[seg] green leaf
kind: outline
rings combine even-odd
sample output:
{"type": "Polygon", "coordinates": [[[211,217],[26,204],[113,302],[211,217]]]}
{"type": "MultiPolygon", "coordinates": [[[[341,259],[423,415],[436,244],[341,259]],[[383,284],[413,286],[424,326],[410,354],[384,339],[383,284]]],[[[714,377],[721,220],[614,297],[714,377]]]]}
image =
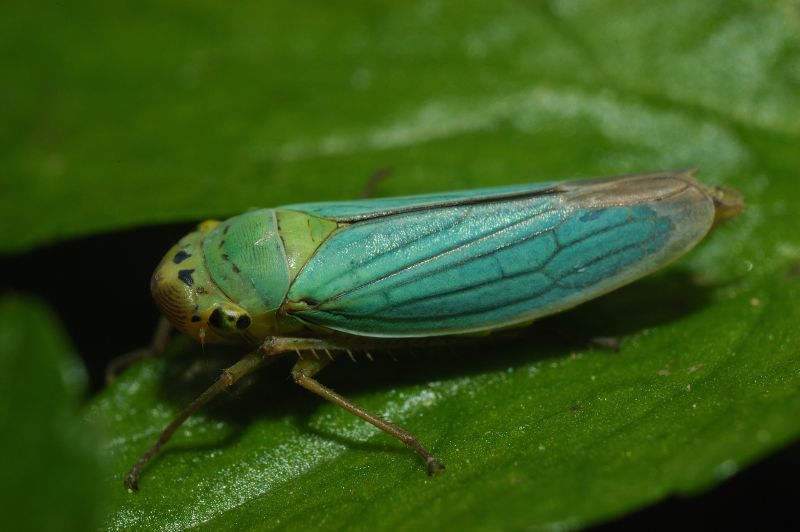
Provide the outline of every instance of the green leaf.
{"type": "MultiPolygon", "coordinates": [[[[599,316],[630,317],[633,323],[592,325],[581,332],[637,330],[626,336],[620,356],[597,350],[569,350],[563,343],[536,336],[509,344],[491,344],[465,352],[398,354],[399,360],[344,362],[323,375],[321,380],[371,410],[412,429],[449,467],[445,474],[429,480],[415,454],[338,408],[294,389],[286,377],[287,368],[269,368],[240,393],[193,420],[145,472],[139,494],[114,490],[120,510],[109,518],[110,528],[206,525],[213,528],[272,527],[440,528],[446,525],[482,529],[552,526],[572,527],[614,516],[672,493],[694,493],[724,479],[797,435],[798,365],[795,349],[798,285],[784,282],[777,291],[759,293],[760,303],[754,307],[749,293],[685,297],[681,290],[703,291],[682,274],[673,272],[588,305],[556,322],[560,327],[589,324],[599,316]],[[650,309],[641,300],[681,310],[650,309]]],[[[109,432],[119,435],[108,448],[117,467],[108,489],[121,485],[122,474],[155,439],[160,428],[231,360],[216,352],[201,358],[197,349],[185,344],[171,358],[139,365],[96,401],[91,417],[113,419],[109,432]]]]}
{"type": "Polygon", "coordinates": [[[84,386],[84,374],[67,345],[53,317],[39,304],[17,296],[0,297],[0,427],[3,437],[0,441],[0,454],[3,458],[3,473],[0,477],[0,498],[3,502],[3,523],[10,530],[86,530],[98,526],[108,508],[101,497],[102,489],[97,437],[92,428],[81,423],[78,412],[79,394],[84,386]]]}
{"type": "MultiPolygon", "coordinates": [[[[799,437],[800,242],[795,209],[800,195],[800,25],[795,2],[636,2],[554,2],[362,3],[355,7],[299,2],[246,3],[232,8],[213,2],[140,2],[129,7],[98,2],[2,8],[0,54],[14,83],[0,88],[0,185],[0,252],[12,253],[59,239],[146,224],[235,214],[251,207],[357,197],[373,171],[389,168],[393,174],[378,185],[378,194],[388,195],[697,166],[704,181],[738,188],[747,200],[747,211],[665,272],[542,324],[542,330],[509,343],[489,343],[464,352],[407,354],[337,365],[320,375],[324,384],[415,432],[449,467],[440,478],[428,479],[413,453],[347,414],[294,388],[282,367],[271,368],[187,424],[147,470],[137,495],[122,489],[122,476],[174,414],[238,356],[177,342],[167,358],[137,364],[91,403],[86,416],[112,436],[104,447],[113,471],[101,484],[115,509],[105,518],[108,528],[254,527],[392,529],[575,527],[612,518],[675,493],[696,494],[799,437]],[[575,337],[620,336],[621,354],[575,347],[546,334],[555,327],[575,337]]],[[[125,316],[125,327],[150,328],[135,316],[125,316]]]]}

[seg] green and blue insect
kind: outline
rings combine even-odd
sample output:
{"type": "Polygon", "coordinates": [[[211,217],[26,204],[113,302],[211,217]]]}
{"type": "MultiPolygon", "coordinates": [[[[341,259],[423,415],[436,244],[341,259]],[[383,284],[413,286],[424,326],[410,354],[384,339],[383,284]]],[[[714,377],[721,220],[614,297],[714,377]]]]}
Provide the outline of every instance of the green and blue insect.
{"type": "Polygon", "coordinates": [[[400,339],[473,335],[525,325],[542,316],[560,312],[636,280],[666,265],[694,247],[716,224],[739,213],[743,205],[736,191],[702,185],[688,172],[665,172],[579,181],[546,183],[417,196],[330,203],[309,203],[251,211],[222,222],[206,221],[170,249],[152,277],[151,291],[165,318],[178,330],[203,342],[237,343],[249,347],[249,353],[181,413],[129,473],[125,483],[135,490],[142,468],[187,417],[243,375],[286,353],[298,358],[291,375],[298,384],[344,408],[411,446],[425,462],[430,475],[444,467],[411,433],[355,405],[313,379],[315,374],[342,350],[382,347],[400,339]]]}

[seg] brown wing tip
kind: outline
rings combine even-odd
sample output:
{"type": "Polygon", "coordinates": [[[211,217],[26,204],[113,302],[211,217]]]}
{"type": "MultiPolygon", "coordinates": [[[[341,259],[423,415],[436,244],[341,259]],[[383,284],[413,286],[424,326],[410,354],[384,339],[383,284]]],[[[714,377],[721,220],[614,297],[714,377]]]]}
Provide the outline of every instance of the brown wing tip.
{"type": "Polygon", "coordinates": [[[715,227],[739,215],[744,209],[745,205],[743,197],[737,190],[727,187],[712,185],[706,185],[698,183],[695,177],[698,171],[697,168],[689,168],[672,172],[676,176],[693,182],[700,186],[710,197],[714,203],[715,215],[713,225],[715,227]]]}
{"type": "Polygon", "coordinates": [[[737,216],[744,210],[745,204],[741,193],[731,188],[719,186],[706,186],[704,187],[714,202],[715,212],[714,226],[717,226],[737,216]]]}

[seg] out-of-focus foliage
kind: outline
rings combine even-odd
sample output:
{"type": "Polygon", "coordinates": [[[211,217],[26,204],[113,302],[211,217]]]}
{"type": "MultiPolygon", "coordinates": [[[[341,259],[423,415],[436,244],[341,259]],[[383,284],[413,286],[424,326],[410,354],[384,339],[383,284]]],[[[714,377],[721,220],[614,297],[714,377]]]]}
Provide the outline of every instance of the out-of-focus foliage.
{"type": "Polygon", "coordinates": [[[0,426],[3,436],[0,440],[0,456],[4,457],[0,480],[0,498],[3,502],[3,523],[10,530],[86,530],[100,525],[109,506],[103,494],[100,453],[97,434],[79,418],[79,395],[83,388],[85,376],[73,353],[69,348],[55,319],[42,305],[13,296],[0,297],[0,426]]]}

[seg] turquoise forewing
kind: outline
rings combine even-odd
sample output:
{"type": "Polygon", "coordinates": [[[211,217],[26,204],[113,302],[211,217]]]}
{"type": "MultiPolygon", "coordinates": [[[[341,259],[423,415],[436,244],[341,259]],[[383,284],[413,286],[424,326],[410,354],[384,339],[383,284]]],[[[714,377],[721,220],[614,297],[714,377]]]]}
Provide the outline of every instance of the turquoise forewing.
{"type": "MultiPolygon", "coordinates": [[[[357,201],[338,211],[355,221],[333,234],[307,263],[289,291],[288,302],[303,303],[292,314],[303,320],[343,332],[369,336],[405,337],[468,333],[510,326],[563,310],[644,276],[683,254],[701,239],[710,228],[714,217],[714,204],[699,184],[682,174],[658,174],[589,182],[551,184],[510,189],[476,191],[455,198],[442,196],[409,198],[388,206],[374,200],[359,211],[357,201]]],[[[320,215],[322,208],[309,209],[320,215]]]]}

